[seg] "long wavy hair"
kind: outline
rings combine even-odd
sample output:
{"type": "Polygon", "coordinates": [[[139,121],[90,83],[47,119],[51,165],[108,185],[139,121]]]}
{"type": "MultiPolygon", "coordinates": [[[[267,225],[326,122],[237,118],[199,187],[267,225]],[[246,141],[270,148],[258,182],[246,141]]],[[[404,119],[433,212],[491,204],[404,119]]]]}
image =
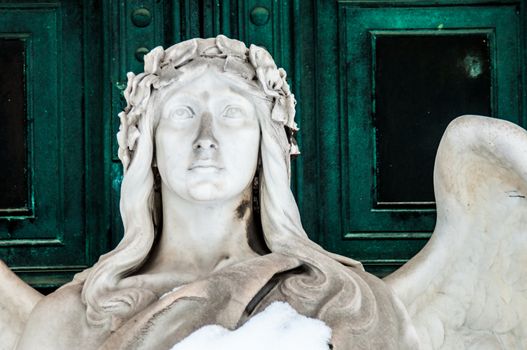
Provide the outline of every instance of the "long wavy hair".
{"type": "Polygon", "coordinates": [[[94,266],[76,276],[75,283],[83,283],[82,300],[86,306],[88,324],[95,326],[111,324],[111,328],[115,328],[156,299],[154,293],[145,288],[135,287],[120,288],[120,284],[141,267],[148,258],[156,237],[161,208],[154,189],[156,180],[153,165],[155,154],[155,129],[157,124],[156,97],[163,88],[178,83],[184,83],[185,78],[199,67],[213,63],[227,74],[236,73],[236,79],[248,81],[265,95],[270,102],[260,102],[256,108],[261,132],[260,150],[261,164],[259,171],[259,209],[262,234],[269,251],[296,257],[303,262],[308,273],[287,280],[282,287],[288,291],[316,299],[322,293],[344,296],[334,299],[332,307],[341,311],[360,312],[361,317],[356,329],[367,326],[374,316],[372,304],[363,302],[373,298],[363,280],[355,275],[362,270],[360,264],[354,260],[327,252],[309,239],[302,226],[298,208],[290,188],[290,154],[295,152],[292,136],[294,129],[294,96],[290,94],[283,70],[278,72],[280,81],[276,82],[276,66],[268,62],[269,54],[263,49],[253,45],[248,50],[242,42],[220,36],[212,39],[198,39],[178,44],[166,50],[157,48],[145,57],[145,73],[136,75],[129,73],[128,89],[124,93],[129,105],[121,115],[121,128],[118,136],[120,147],[119,155],[125,169],[121,189],[120,209],[124,227],[124,237],[115,249],[102,256],[94,266]],[[229,58],[239,59],[232,47],[243,53],[246,60],[232,70],[227,69],[229,58]],[[183,59],[173,52],[186,52],[183,59]],[[167,72],[169,68],[174,68],[178,74],[167,72]],[[357,267],[351,270],[342,265],[357,267]],[[263,64],[258,64],[258,53],[263,64]],[[262,60],[262,49],[266,54],[262,60]],[[168,69],[162,62],[168,62],[168,69]]]}

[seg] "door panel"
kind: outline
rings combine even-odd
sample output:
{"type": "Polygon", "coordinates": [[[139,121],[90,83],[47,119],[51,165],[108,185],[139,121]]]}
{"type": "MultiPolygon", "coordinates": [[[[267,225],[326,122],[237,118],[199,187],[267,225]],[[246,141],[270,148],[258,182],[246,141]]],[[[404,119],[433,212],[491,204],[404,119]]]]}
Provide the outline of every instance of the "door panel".
{"type": "Polygon", "coordinates": [[[9,214],[31,213],[30,205],[32,191],[30,191],[31,184],[27,169],[29,169],[27,143],[28,139],[27,120],[25,116],[26,105],[25,90],[26,85],[25,78],[26,36],[22,34],[13,36],[4,35],[4,38],[0,39],[0,76],[11,77],[0,85],[0,93],[3,97],[0,101],[0,109],[2,113],[2,122],[3,126],[0,130],[0,139],[5,140],[0,151],[0,163],[9,165],[9,171],[0,172],[0,193],[4,194],[0,199],[0,210],[4,215],[9,214]]]}
{"type": "Polygon", "coordinates": [[[492,79],[490,45],[494,42],[491,31],[443,30],[440,34],[414,31],[372,31],[374,86],[375,96],[372,109],[374,134],[374,200],[373,207],[377,209],[425,208],[434,206],[434,196],[432,180],[434,158],[442,133],[453,117],[467,113],[489,116],[493,115],[491,105],[492,79]]]}
{"type": "Polygon", "coordinates": [[[464,114],[482,114],[521,123],[519,86],[520,82],[520,18],[517,6],[431,6],[373,7],[371,3],[343,2],[338,5],[339,58],[338,83],[340,88],[336,97],[340,104],[339,138],[342,152],[339,159],[341,170],[328,176],[341,177],[341,232],[326,235],[327,244],[332,249],[372,265],[384,265],[387,270],[403,263],[417,252],[432,232],[435,221],[435,207],[432,182],[433,163],[441,135],[450,121],[457,116],[464,114]]]}
{"type": "MultiPolygon", "coordinates": [[[[3,126],[0,134],[1,142],[5,145],[2,150],[2,193],[17,194],[16,198],[9,195],[3,195],[0,210],[0,258],[32,284],[44,287],[69,280],[72,274],[89,265],[93,259],[90,254],[89,239],[98,240],[100,232],[93,232],[89,237],[86,227],[96,221],[87,208],[86,182],[92,169],[99,169],[98,164],[86,172],[86,160],[91,158],[86,152],[96,147],[85,145],[85,137],[93,133],[86,130],[91,114],[83,109],[90,87],[84,78],[83,62],[84,58],[82,18],[84,8],[81,2],[70,1],[63,3],[0,3],[1,12],[0,29],[1,60],[5,63],[2,85],[1,104],[5,107],[0,110],[3,126]]],[[[100,68],[93,59],[94,68],[100,68]]],[[[97,106],[95,101],[90,108],[97,106]]]]}
{"type": "Polygon", "coordinates": [[[118,203],[123,170],[117,157],[118,112],[124,107],[123,93],[127,71],[142,72],[143,54],[157,45],[169,46],[192,37],[211,37],[222,34],[268,48],[279,66],[284,67],[298,102],[296,119],[301,129],[297,136],[302,155],[293,161],[292,188],[296,196],[306,232],[325,248],[363,261],[368,270],[383,276],[406,261],[425,244],[434,227],[435,213],[431,174],[436,148],[445,127],[454,116],[467,113],[487,114],[526,125],[525,86],[526,2],[517,0],[404,0],[400,1],[366,0],[198,0],[117,0],[13,1],[0,3],[0,58],[3,81],[0,88],[1,140],[6,146],[0,152],[4,167],[0,172],[0,256],[24,278],[37,286],[56,286],[68,280],[73,273],[93,263],[99,255],[117,244],[123,232],[118,203]]]}

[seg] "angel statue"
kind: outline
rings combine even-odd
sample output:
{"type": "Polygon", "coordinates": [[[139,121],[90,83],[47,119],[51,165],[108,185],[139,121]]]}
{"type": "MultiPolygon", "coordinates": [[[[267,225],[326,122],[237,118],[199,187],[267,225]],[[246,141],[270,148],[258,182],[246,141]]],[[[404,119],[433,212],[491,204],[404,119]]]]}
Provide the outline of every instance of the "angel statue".
{"type": "Polygon", "coordinates": [[[527,164],[523,161],[527,152],[527,132],[508,122],[470,115],[455,120],[446,131],[438,151],[434,176],[437,207],[437,225],[431,240],[419,254],[384,281],[364,271],[360,262],[325,251],[306,236],[290,186],[290,156],[299,152],[295,142],[295,98],[291,92],[283,69],[277,67],[268,51],[219,35],[215,38],[187,40],[165,50],[159,46],[146,55],[143,74],[129,73],[125,97],[128,105],[120,115],[119,156],[124,168],[120,206],[125,235],[119,245],[54,293],[44,297],[16,277],[5,265],[0,265],[0,349],[338,349],[527,349],[527,236],[522,229],[527,222],[527,164]]]}

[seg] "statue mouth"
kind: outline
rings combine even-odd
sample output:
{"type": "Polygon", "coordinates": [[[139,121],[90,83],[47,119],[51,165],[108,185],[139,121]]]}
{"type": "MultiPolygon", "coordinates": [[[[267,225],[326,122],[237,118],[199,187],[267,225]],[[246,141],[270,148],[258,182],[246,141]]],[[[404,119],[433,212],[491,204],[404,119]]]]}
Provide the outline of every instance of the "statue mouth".
{"type": "Polygon", "coordinates": [[[188,170],[193,171],[191,170],[206,171],[218,171],[223,169],[215,163],[207,161],[202,161],[194,163],[190,166],[188,170]]]}

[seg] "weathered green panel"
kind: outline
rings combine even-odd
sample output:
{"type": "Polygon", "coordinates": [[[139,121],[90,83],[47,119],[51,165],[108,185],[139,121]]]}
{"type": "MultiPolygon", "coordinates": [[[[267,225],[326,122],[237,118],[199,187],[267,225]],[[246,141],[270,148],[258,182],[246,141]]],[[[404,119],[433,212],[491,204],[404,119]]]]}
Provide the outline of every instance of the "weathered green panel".
{"type": "MultiPolygon", "coordinates": [[[[83,75],[92,68],[100,72],[101,66],[90,57],[92,66],[84,70],[85,38],[90,36],[79,22],[84,24],[84,10],[94,10],[92,2],[69,2],[61,3],[0,3],[0,36],[22,36],[26,43],[26,104],[28,159],[28,170],[32,179],[32,202],[34,209],[26,216],[4,216],[0,218],[0,238],[0,258],[32,284],[42,286],[49,286],[69,280],[73,274],[92,262],[92,238],[104,243],[98,236],[101,232],[87,232],[100,229],[99,216],[93,214],[93,195],[99,197],[104,193],[99,184],[103,177],[98,165],[86,167],[93,159],[94,153],[101,154],[97,138],[91,139],[92,116],[100,117],[100,112],[90,113],[100,105],[99,98],[92,102],[94,88],[91,84],[96,77],[83,75]],[[86,139],[94,141],[88,145],[84,143],[86,139]],[[96,190],[92,192],[92,185],[97,185],[96,190]],[[92,176],[92,170],[98,174],[92,176]]],[[[97,57],[97,49],[90,47],[89,53],[97,57]]]]}
{"type": "Polygon", "coordinates": [[[25,278],[40,286],[58,285],[118,242],[123,233],[118,201],[123,170],[118,159],[115,135],[119,124],[117,116],[124,106],[123,92],[128,71],[142,72],[142,53],[158,45],[168,46],[193,37],[209,37],[221,34],[267,47],[279,65],[287,70],[289,81],[297,98],[297,121],[301,129],[297,137],[303,155],[294,160],[292,185],[299,204],[304,226],[309,235],[328,249],[365,261],[367,268],[382,275],[392,270],[417,252],[427,240],[434,221],[433,209],[403,208],[380,210],[372,205],[375,194],[375,124],[371,122],[374,111],[374,36],[392,33],[416,32],[445,34],[452,31],[485,32],[491,42],[493,95],[491,103],[493,115],[525,124],[527,96],[520,86],[525,86],[526,6],[525,1],[461,0],[346,1],[326,0],[180,0],[108,0],[1,3],[0,36],[19,35],[27,41],[26,94],[28,106],[28,157],[35,210],[10,220],[0,219],[0,257],[12,263],[25,278]]]}
{"type": "MultiPolygon", "coordinates": [[[[401,263],[415,254],[433,229],[436,210],[404,205],[392,208],[380,208],[375,200],[376,192],[375,181],[376,165],[374,109],[375,103],[374,69],[375,35],[428,35],[468,35],[479,33],[487,35],[491,50],[492,94],[491,103],[493,116],[521,123],[519,86],[520,80],[520,19],[516,6],[396,7],[380,7],[358,6],[354,3],[343,3],[338,6],[339,20],[339,48],[338,95],[329,97],[339,100],[341,120],[338,126],[341,147],[340,164],[342,168],[331,175],[342,179],[340,197],[342,201],[340,213],[342,224],[340,233],[328,233],[328,244],[331,249],[375,265],[382,259],[394,265],[401,263]]],[[[328,200],[338,203],[338,199],[329,196],[328,200]]]]}
{"type": "Polygon", "coordinates": [[[2,146],[0,150],[0,163],[9,165],[0,172],[0,195],[0,215],[15,216],[31,215],[33,208],[32,197],[33,191],[29,168],[30,169],[27,140],[32,139],[26,116],[26,72],[25,65],[27,52],[26,43],[26,35],[20,35],[0,37],[0,76],[9,77],[0,86],[0,119],[2,123],[0,130],[0,142],[2,146]]]}

